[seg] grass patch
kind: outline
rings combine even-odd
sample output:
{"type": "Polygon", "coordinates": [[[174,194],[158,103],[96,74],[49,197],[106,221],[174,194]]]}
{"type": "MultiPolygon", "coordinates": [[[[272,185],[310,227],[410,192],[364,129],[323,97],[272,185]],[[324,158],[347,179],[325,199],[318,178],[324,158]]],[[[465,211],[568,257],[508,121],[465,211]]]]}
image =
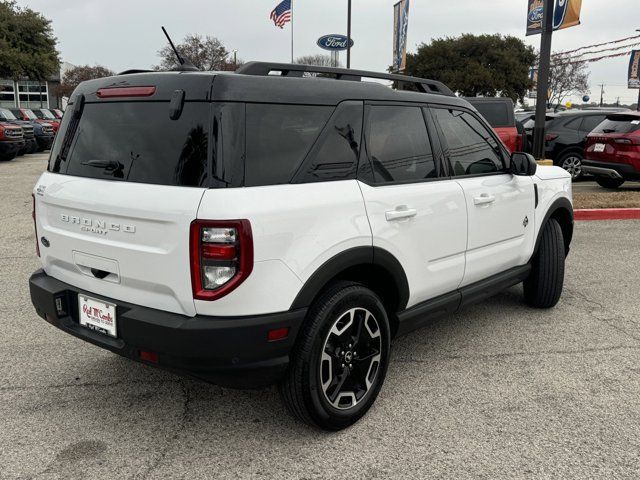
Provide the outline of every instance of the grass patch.
{"type": "Polygon", "coordinates": [[[598,193],[586,192],[578,192],[574,191],[574,209],[587,209],[610,208],[640,208],[640,191],[609,191],[602,189],[604,191],[598,193]]]}

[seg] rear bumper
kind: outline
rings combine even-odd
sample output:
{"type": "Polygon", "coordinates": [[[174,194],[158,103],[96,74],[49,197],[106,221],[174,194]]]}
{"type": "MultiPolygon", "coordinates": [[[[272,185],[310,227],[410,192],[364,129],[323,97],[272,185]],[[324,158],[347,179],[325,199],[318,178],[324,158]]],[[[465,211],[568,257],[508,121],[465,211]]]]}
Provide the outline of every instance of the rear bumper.
{"type": "Polygon", "coordinates": [[[584,172],[599,176],[603,176],[605,177],[629,180],[640,180],[640,172],[636,171],[633,165],[598,161],[586,159],[582,163],[582,168],[584,172]]]}
{"type": "Polygon", "coordinates": [[[281,379],[288,366],[290,353],[300,326],[306,314],[306,309],[266,315],[248,317],[210,317],[202,316],[190,317],[125,303],[78,289],[49,276],[40,269],[32,275],[29,282],[32,302],[39,316],[58,328],[74,336],[128,358],[217,384],[234,388],[259,388],[275,383],[281,379]],[[118,338],[113,338],[88,329],[78,323],[78,293],[82,293],[117,305],[116,314],[118,338]],[[270,330],[289,327],[288,338],[273,342],[267,341],[267,334],[270,330]],[[158,363],[143,361],[140,357],[140,351],[158,353],[158,363]],[[63,311],[59,313],[56,308],[56,298],[62,298],[63,311]]]}

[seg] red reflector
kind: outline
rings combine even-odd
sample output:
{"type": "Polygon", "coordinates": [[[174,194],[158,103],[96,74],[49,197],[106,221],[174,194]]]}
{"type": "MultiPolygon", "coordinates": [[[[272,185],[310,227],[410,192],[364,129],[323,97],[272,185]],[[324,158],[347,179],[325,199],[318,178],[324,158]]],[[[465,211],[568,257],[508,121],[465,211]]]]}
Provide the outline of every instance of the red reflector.
{"type": "Polygon", "coordinates": [[[97,96],[100,98],[129,97],[143,97],[150,96],[154,94],[156,90],[156,86],[141,86],[137,87],[122,87],[102,88],[97,91],[97,96]]]}
{"type": "Polygon", "coordinates": [[[158,363],[158,354],[154,352],[146,351],[141,351],[143,350],[139,351],[139,357],[143,360],[153,363],[158,363]]]}
{"type": "Polygon", "coordinates": [[[269,331],[267,337],[268,337],[268,341],[275,341],[284,339],[288,336],[289,330],[288,326],[284,328],[282,328],[271,330],[269,331]]]}
{"type": "Polygon", "coordinates": [[[556,134],[548,134],[545,136],[545,140],[547,141],[551,141],[554,140],[559,136],[556,134]]]}
{"type": "Polygon", "coordinates": [[[236,256],[236,250],[235,246],[231,245],[202,244],[202,254],[203,258],[208,259],[233,260],[236,256]]]}

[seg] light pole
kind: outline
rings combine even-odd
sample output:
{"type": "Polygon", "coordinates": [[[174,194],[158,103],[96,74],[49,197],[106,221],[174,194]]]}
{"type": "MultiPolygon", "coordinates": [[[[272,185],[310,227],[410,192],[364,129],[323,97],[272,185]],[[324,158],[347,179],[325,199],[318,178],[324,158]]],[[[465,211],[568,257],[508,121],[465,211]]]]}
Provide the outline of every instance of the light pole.
{"type": "Polygon", "coordinates": [[[348,21],[347,30],[347,68],[350,68],[351,64],[351,18],[352,4],[352,0],[348,0],[348,8],[347,23],[348,21]]]}
{"type": "MultiPolygon", "coordinates": [[[[640,87],[638,90],[638,98],[637,107],[637,111],[640,111],[640,87]]],[[[636,29],[636,32],[640,32],[640,29],[636,29]]]]}
{"type": "Polygon", "coordinates": [[[540,57],[538,67],[538,80],[536,98],[536,111],[533,144],[533,155],[538,160],[544,159],[545,155],[545,122],[548,99],[549,77],[551,58],[551,48],[553,28],[554,4],[554,0],[544,0],[543,9],[543,17],[541,38],[540,57]]]}

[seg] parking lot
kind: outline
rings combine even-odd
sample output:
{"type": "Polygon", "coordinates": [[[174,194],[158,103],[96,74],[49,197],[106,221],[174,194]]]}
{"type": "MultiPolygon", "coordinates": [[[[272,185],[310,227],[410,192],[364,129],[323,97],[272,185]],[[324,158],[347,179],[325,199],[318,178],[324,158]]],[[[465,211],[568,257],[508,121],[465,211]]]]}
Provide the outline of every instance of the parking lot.
{"type": "Polygon", "coordinates": [[[0,478],[74,479],[109,478],[344,478],[353,479],[394,478],[637,478],[640,467],[640,308],[638,293],[640,282],[640,221],[579,222],[568,261],[564,296],[553,311],[534,311],[523,305],[520,286],[396,341],[385,386],[370,413],[356,425],[339,433],[325,434],[294,422],[281,407],[277,391],[236,391],[199,383],[131,362],[62,333],[37,317],[30,303],[27,278],[37,268],[31,212],[31,189],[46,164],[46,155],[30,155],[0,165],[0,478]]]}

